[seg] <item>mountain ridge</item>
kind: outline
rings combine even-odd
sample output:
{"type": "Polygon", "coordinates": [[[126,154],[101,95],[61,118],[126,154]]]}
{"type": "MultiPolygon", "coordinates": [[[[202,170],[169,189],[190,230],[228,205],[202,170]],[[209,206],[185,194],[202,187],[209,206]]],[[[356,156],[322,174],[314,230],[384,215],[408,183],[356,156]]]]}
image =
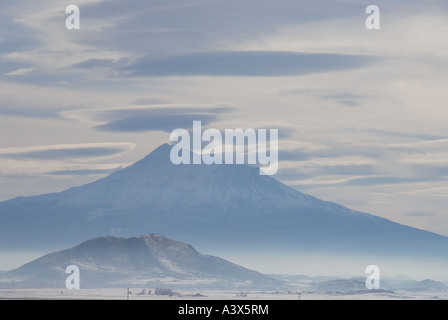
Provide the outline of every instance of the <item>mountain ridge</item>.
{"type": "Polygon", "coordinates": [[[50,253],[27,263],[22,266],[0,276],[0,287],[11,288],[31,288],[64,287],[66,277],[65,268],[75,264],[79,269],[82,288],[122,287],[131,286],[155,286],[163,284],[173,287],[182,288],[255,288],[259,287],[276,288],[281,286],[282,282],[235,264],[219,257],[200,253],[191,245],[153,233],[129,238],[107,236],[90,239],[70,248],[50,253]]]}

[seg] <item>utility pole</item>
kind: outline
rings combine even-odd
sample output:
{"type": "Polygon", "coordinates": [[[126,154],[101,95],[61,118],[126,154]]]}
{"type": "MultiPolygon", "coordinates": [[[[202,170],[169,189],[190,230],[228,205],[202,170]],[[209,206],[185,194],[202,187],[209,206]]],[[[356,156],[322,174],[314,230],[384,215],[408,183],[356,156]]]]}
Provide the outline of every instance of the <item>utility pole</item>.
{"type": "Polygon", "coordinates": [[[127,289],[127,300],[129,300],[129,286],[127,289]]]}

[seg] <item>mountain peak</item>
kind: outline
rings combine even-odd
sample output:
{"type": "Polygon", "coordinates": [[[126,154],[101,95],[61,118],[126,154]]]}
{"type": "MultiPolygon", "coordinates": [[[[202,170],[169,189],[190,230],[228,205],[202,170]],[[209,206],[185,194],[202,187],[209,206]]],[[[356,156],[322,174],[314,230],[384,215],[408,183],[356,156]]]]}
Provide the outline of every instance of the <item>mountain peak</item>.
{"type": "Polygon", "coordinates": [[[170,145],[171,144],[165,143],[161,145],[148,154],[148,156],[160,154],[169,154],[171,150],[172,146],[170,145]]]}
{"type": "Polygon", "coordinates": [[[170,153],[172,146],[167,143],[164,143],[155,149],[142,159],[141,160],[136,162],[134,165],[138,165],[140,163],[144,163],[157,161],[170,161],[170,153]]]}
{"type": "MultiPolygon", "coordinates": [[[[250,244],[255,247],[276,246],[284,250],[318,250],[346,252],[364,252],[367,245],[375,253],[416,253],[438,256],[447,254],[448,238],[428,232],[401,225],[383,218],[355,211],[302,193],[268,176],[259,175],[256,168],[246,165],[190,164],[173,165],[169,156],[172,146],[164,143],[143,159],[98,181],[55,194],[24,198],[2,203],[0,207],[0,248],[9,248],[18,244],[39,245],[71,244],[100,235],[131,236],[153,232],[137,240],[141,243],[162,243],[166,241],[161,234],[206,247],[217,243],[220,247],[240,249],[243,244],[250,244]]],[[[191,250],[185,247],[185,252],[191,250]]],[[[175,247],[179,244],[171,243],[175,247]]]]}

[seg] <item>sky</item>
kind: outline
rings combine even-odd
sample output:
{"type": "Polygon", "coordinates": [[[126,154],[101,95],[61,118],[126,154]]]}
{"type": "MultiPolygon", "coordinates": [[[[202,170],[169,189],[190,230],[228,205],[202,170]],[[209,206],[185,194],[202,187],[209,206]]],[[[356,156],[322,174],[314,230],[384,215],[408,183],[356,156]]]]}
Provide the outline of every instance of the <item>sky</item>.
{"type": "Polygon", "coordinates": [[[93,181],[142,158],[163,143],[169,142],[170,132],[176,128],[191,128],[193,120],[201,120],[207,127],[220,129],[262,128],[279,130],[279,169],[275,178],[305,193],[361,211],[384,217],[397,222],[448,236],[448,89],[448,2],[441,0],[394,0],[369,2],[356,0],[313,1],[309,0],[158,0],[84,0],[69,2],[56,0],[28,1],[0,1],[0,200],[59,191],[93,181]],[[373,3],[380,8],[380,30],[366,29],[366,8],[373,3]],[[80,29],[66,29],[66,6],[76,4],[80,9],[80,29]]]}

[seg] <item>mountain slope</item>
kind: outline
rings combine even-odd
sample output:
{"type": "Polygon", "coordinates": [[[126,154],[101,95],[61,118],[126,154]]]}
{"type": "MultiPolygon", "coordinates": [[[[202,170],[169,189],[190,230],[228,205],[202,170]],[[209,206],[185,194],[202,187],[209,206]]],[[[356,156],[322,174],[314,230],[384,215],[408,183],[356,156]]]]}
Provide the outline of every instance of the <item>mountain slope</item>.
{"type": "Polygon", "coordinates": [[[0,276],[0,287],[13,288],[21,287],[32,288],[54,287],[65,288],[65,280],[69,275],[65,273],[65,267],[75,264],[80,270],[81,288],[86,288],[167,285],[171,287],[234,288],[275,288],[281,286],[281,282],[251,270],[247,269],[215,256],[201,254],[190,245],[155,234],[150,234],[131,238],[101,237],[86,241],[72,248],[48,254],[0,276]]]}
{"type": "Polygon", "coordinates": [[[257,168],[244,165],[172,165],[169,156],[171,147],[165,143],[143,159],[96,182],[57,193],[25,198],[18,198],[0,203],[0,247],[22,247],[27,248],[72,245],[85,239],[105,235],[131,236],[149,231],[158,233],[197,245],[207,244],[211,247],[224,247],[237,250],[243,247],[263,249],[274,248],[296,252],[304,251],[353,253],[366,252],[390,255],[416,256],[448,257],[448,238],[429,232],[401,225],[383,218],[355,211],[333,203],[323,201],[300,192],[283,184],[269,176],[260,176],[257,168]]]}

